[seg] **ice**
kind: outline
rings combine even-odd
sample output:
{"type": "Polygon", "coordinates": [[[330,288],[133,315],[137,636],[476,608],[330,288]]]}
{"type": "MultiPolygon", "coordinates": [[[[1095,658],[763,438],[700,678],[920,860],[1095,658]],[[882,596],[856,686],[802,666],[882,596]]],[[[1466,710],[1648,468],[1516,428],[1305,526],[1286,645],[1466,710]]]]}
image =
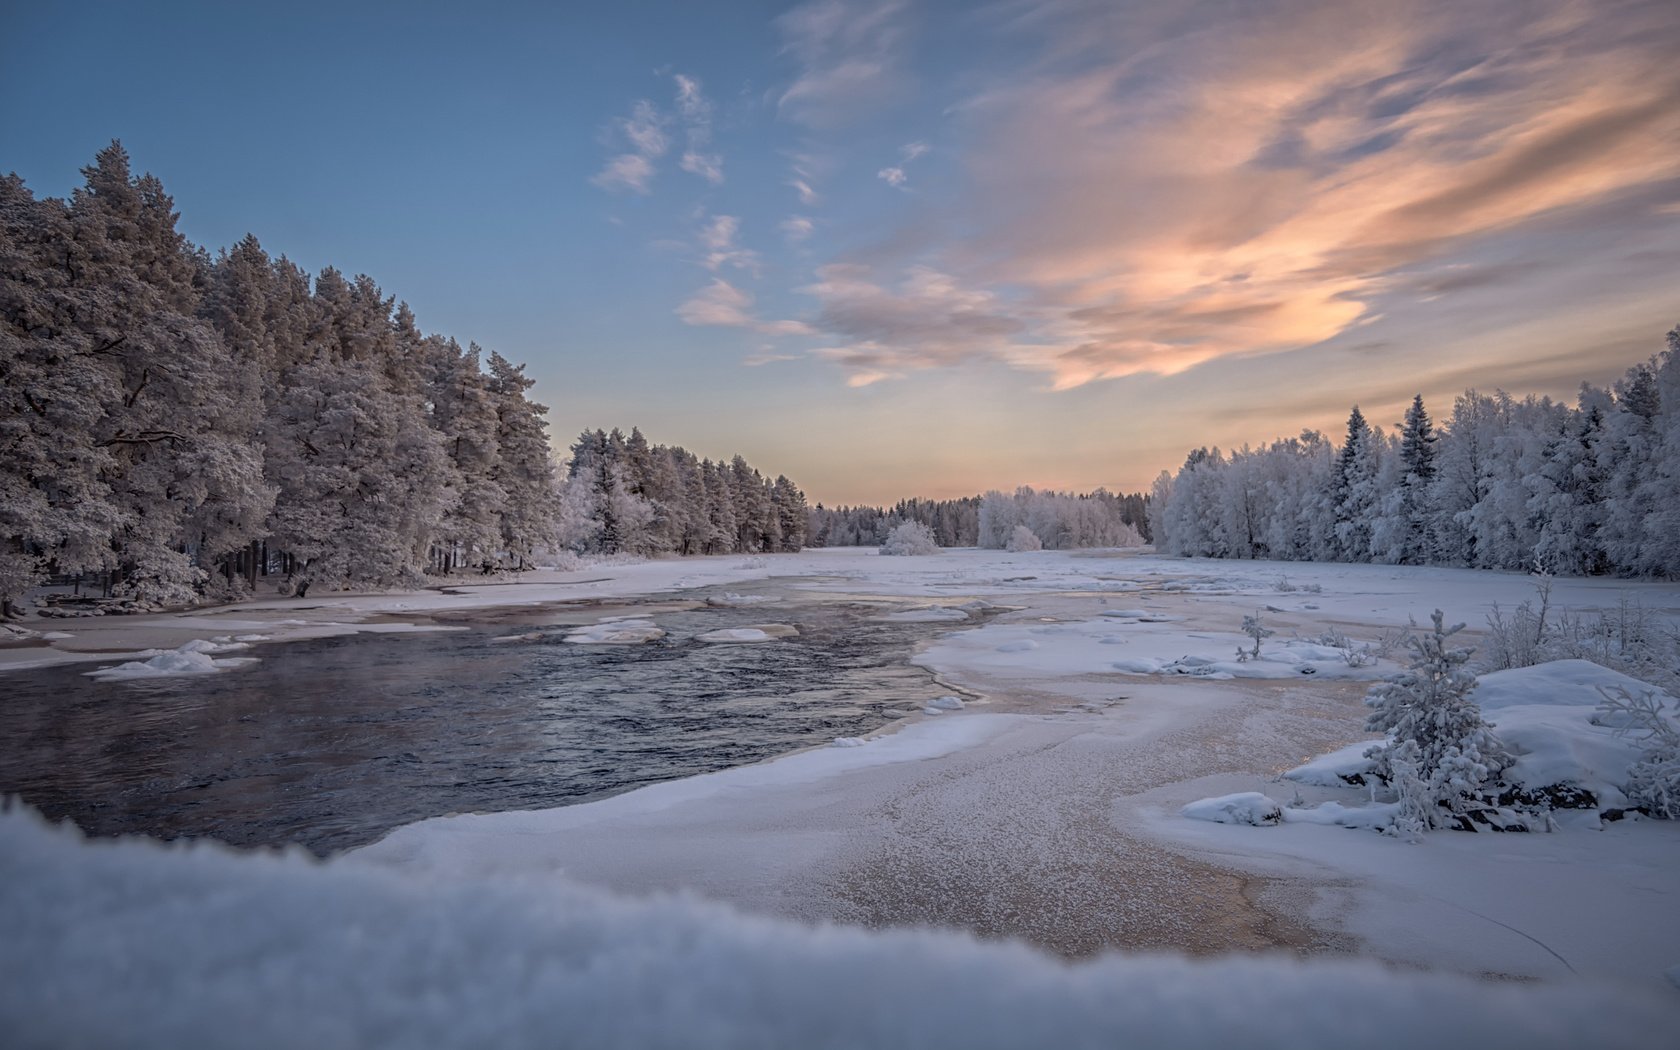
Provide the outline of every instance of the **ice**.
{"type": "Polygon", "coordinates": [[[624,617],[608,617],[593,625],[576,628],[567,633],[563,641],[573,644],[602,645],[626,645],[643,644],[663,638],[666,632],[647,619],[624,617]]]}
{"type": "Polygon", "coordinates": [[[964,609],[938,606],[919,606],[913,608],[885,615],[879,618],[888,622],[914,623],[925,622],[949,622],[967,620],[970,616],[964,609]]]}
{"type": "Polygon", "coordinates": [[[831,746],[838,748],[847,748],[860,747],[868,742],[863,738],[857,737],[837,737],[832,741],[831,746]]]}
{"type": "Polygon", "coordinates": [[[727,608],[751,606],[752,605],[779,602],[780,597],[754,594],[740,594],[733,592],[726,592],[722,595],[709,597],[706,601],[708,605],[727,608]]]}
{"type": "Polygon", "coordinates": [[[928,702],[928,707],[947,711],[964,709],[966,703],[958,697],[951,695],[943,695],[928,702]]]}
{"type": "Polygon", "coordinates": [[[763,624],[715,630],[696,636],[698,641],[709,643],[753,643],[773,641],[782,638],[797,636],[799,630],[791,625],[779,624],[763,624]]]}
{"type": "Polygon", "coordinates": [[[246,644],[193,640],[173,650],[145,652],[147,659],[128,662],[83,673],[87,676],[111,681],[138,680],[164,677],[216,673],[255,663],[257,658],[232,658],[216,659],[211,654],[249,648],[246,644]]]}

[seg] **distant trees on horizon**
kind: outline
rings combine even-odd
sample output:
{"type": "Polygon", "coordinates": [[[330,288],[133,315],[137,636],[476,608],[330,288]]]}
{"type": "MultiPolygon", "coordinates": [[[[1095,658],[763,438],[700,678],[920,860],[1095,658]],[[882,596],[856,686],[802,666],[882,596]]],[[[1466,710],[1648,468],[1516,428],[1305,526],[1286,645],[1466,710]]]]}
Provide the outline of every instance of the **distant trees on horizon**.
{"type": "Polygon", "coordinates": [[[1631,369],[1609,390],[1584,383],[1574,406],[1547,399],[1465,391],[1438,429],[1418,396],[1393,432],[1372,425],[1355,406],[1339,446],[1316,431],[1227,454],[1206,447],[1193,450],[1177,473],[1163,471],[1154,485],[1152,511],[1157,547],[1165,553],[1191,556],[1446,565],[1496,569],[1530,569],[1573,575],[1680,576],[1680,330],[1679,326],[1666,335],[1667,349],[1631,369]]]}
{"type": "Polygon", "coordinates": [[[1011,494],[993,490],[979,496],[945,500],[908,499],[890,507],[813,507],[808,528],[810,546],[881,546],[897,526],[907,521],[925,525],[940,547],[1008,548],[1018,526],[1029,528],[1044,549],[1133,546],[1149,542],[1149,496],[1142,494],[1117,495],[1100,488],[1086,495],[1021,487],[1011,494]]]}

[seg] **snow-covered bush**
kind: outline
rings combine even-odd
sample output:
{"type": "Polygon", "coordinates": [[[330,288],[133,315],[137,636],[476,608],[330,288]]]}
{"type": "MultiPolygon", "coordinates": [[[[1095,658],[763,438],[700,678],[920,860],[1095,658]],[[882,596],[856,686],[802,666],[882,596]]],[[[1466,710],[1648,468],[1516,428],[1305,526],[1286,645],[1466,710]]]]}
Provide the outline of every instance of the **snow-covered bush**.
{"type": "Polygon", "coordinates": [[[885,543],[880,549],[881,555],[918,555],[939,554],[940,550],[933,534],[927,526],[913,521],[906,521],[894,528],[889,535],[885,543]]]}
{"type": "Polygon", "coordinates": [[[1007,543],[1007,551],[1012,552],[1027,552],[1038,551],[1042,549],[1042,543],[1034,532],[1025,525],[1016,525],[1007,543]]]}
{"type": "Polygon", "coordinates": [[[1582,659],[1649,682],[1671,692],[1680,686],[1680,632],[1667,628],[1642,605],[1623,594],[1616,609],[1600,611],[1594,619],[1566,610],[1552,616],[1549,605],[1550,580],[1544,577],[1538,585],[1538,607],[1526,600],[1508,614],[1496,604],[1488,617],[1488,640],[1480,662],[1484,672],[1526,667],[1555,660],[1582,659]]]}
{"type": "Polygon", "coordinates": [[[1249,651],[1239,648],[1237,654],[1239,661],[1243,661],[1259,658],[1261,653],[1261,643],[1264,638],[1272,636],[1275,632],[1271,629],[1264,626],[1259,612],[1253,615],[1245,615],[1243,620],[1242,631],[1253,639],[1253,650],[1249,651]]]}
{"type": "Polygon", "coordinates": [[[1508,759],[1471,695],[1477,676],[1466,668],[1473,649],[1448,647],[1448,640],[1464,626],[1445,627],[1442,611],[1434,611],[1431,631],[1408,639],[1414,655],[1410,667],[1369,690],[1365,703],[1373,710],[1367,721],[1368,730],[1390,734],[1391,740],[1368,751],[1376,770],[1399,794],[1403,812],[1432,827],[1448,819],[1460,827],[1470,810],[1486,808],[1487,793],[1508,759]]]}
{"type": "Polygon", "coordinates": [[[1599,688],[1604,699],[1599,708],[1599,719],[1605,724],[1617,724],[1617,735],[1640,737],[1650,746],[1647,752],[1629,771],[1629,781],[1625,789],[1629,799],[1651,815],[1664,819],[1680,819],[1680,726],[1675,716],[1680,713],[1680,701],[1672,714],[1656,692],[1648,690],[1636,697],[1625,687],[1599,688]]]}

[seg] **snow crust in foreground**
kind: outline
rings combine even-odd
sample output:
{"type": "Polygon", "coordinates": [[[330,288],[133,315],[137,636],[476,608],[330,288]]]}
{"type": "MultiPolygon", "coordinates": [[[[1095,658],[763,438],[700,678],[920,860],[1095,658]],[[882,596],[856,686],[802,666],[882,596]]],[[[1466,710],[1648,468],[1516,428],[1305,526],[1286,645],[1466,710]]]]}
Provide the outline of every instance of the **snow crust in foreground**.
{"type": "Polygon", "coordinates": [[[1415,1046],[1650,1047],[1680,1026],[1680,1002],[1670,996],[1603,985],[1500,985],[1384,969],[1375,963],[1249,957],[1197,962],[1169,956],[1109,956],[1071,967],[1019,945],[925,931],[870,932],[757,919],[683,897],[630,901],[561,881],[435,881],[375,867],[210,846],[166,847],[144,839],[92,842],[16,809],[0,820],[0,1026],[12,1045],[113,1045],[166,1048],[233,1042],[245,1047],[442,1046],[738,1047],[743,1046],[1188,1047],[1415,1046]]]}

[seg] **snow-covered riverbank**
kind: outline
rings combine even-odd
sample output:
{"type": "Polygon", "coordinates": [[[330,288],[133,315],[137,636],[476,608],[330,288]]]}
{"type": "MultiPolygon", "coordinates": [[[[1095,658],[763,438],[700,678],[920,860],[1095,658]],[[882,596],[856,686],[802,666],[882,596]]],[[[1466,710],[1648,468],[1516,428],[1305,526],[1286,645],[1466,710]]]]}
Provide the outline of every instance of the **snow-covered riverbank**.
{"type": "MultiPolygon", "coordinates": [[[[1025,941],[1076,958],[1117,947],[1194,951],[1282,949],[1303,955],[1349,954],[1459,974],[1618,983],[1670,995],[1663,972],[1680,961],[1680,827],[1648,820],[1520,837],[1437,832],[1420,845],[1336,826],[1230,827],[1181,818],[1184,803],[1233,790],[1283,791],[1272,778],[1311,757],[1364,738],[1363,689],[1397,667],[1394,633],[1439,607],[1478,633],[1495,603],[1508,610],[1534,594],[1529,577],[1445,569],[1188,561],[1127,554],[950,551],[937,556],[886,558],[856,549],[781,556],[664,561],[439,594],[326,597],[305,611],[281,601],[135,623],[160,643],[203,636],[207,622],[304,620],[297,632],[371,624],[410,630],[474,608],[668,593],[706,584],[734,587],[750,600],[754,580],[784,576],[829,599],[880,602],[883,615],[940,613],[958,624],[989,605],[986,625],[946,635],[917,658],[972,702],[957,710],[932,707],[871,738],[557,810],[443,818],[412,825],[327,866],[448,894],[500,878],[572,895],[575,882],[623,893],[682,891],[770,917],[871,926],[931,925],[1025,941]],[[1245,615],[1266,625],[1259,658],[1238,659],[1245,615]]],[[[1656,623],[1680,623],[1680,585],[1558,579],[1551,607],[1587,617],[1632,602],[1656,623]]],[[[119,649],[124,624],[99,622],[64,650],[95,636],[119,649]]],[[[283,660],[284,646],[257,644],[255,655],[283,660]]]]}

